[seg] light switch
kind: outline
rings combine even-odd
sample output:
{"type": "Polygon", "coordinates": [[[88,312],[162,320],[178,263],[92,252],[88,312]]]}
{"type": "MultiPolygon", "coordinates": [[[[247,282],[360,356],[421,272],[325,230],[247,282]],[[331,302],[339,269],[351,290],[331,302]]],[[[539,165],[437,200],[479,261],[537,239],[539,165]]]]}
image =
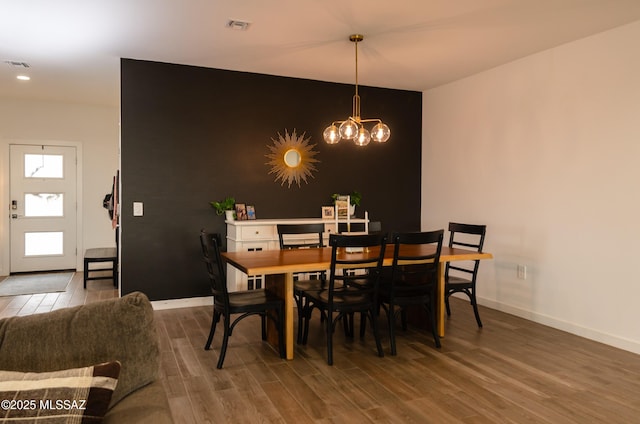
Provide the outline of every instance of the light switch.
{"type": "Polygon", "coordinates": [[[143,202],[133,202],[133,216],[143,216],[143,202]]]}

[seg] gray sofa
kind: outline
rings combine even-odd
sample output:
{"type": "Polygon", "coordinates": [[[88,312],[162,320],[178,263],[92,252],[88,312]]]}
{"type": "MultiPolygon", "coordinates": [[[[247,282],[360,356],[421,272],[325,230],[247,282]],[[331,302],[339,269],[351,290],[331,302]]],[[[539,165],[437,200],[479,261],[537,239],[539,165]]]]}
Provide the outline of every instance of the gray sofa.
{"type": "Polygon", "coordinates": [[[159,380],[159,348],[152,307],[147,297],[141,293],[132,293],[121,298],[102,301],[81,306],[57,310],[47,313],[21,317],[13,317],[0,320],[0,369],[9,371],[36,372],[54,371],[93,365],[104,362],[116,360],[121,363],[121,372],[103,423],[147,423],[160,424],[173,422],[164,388],[159,380]]]}

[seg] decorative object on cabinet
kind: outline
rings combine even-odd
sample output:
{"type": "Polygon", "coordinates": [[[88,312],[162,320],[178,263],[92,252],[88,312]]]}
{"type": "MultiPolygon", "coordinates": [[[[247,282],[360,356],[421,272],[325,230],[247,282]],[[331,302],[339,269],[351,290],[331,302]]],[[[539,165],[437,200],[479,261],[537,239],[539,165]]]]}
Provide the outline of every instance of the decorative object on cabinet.
{"type": "Polygon", "coordinates": [[[335,217],[334,210],[334,206],[322,206],[322,215],[321,215],[323,219],[334,219],[335,217]]]}
{"type": "Polygon", "coordinates": [[[332,194],[332,199],[335,205],[337,201],[348,200],[349,208],[349,213],[351,216],[355,216],[355,210],[356,206],[359,206],[362,198],[362,194],[355,190],[348,195],[344,195],[336,193],[332,194]]]}
{"type": "Polygon", "coordinates": [[[295,128],[290,135],[285,128],[285,133],[284,138],[279,132],[277,140],[272,138],[273,144],[267,146],[270,152],[269,154],[265,155],[270,160],[265,164],[271,166],[270,174],[276,174],[275,181],[281,180],[281,186],[288,182],[288,189],[294,181],[300,187],[302,181],[308,183],[307,179],[313,176],[313,172],[317,172],[317,168],[314,164],[320,162],[315,156],[319,153],[314,148],[315,144],[310,143],[310,137],[305,138],[305,132],[301,136],[297,136],[295,128]]]}
{"type": "Polygon", "coordinates": [[[250,220],[254,220],[256,219],[255,206],[251,205],[247,205],[247,218],[250,220]]]}
{"type": "Polygon", "coordinates": [[[351,210],[350,206],[349,195],[344,196],[340,195],[334,200],[335,210],[335,216],[338,218],[346,218],[351,216],[350,210],[351,210]]]}
{"type": "Polygon", "coordinates": [[[235,209],[236,215],[237,220],[248,220],[247,211],[245,204],[240,203],[236,203],[235,205],[235,209]]]}
{"type": "Polygon", "coordinates": [[[334,121],[323,131],[323,138],[327,144],[337,144],[341,139],[352,140],[359,146],[363,146],[368,145],[371,139],[382,144],[390,138],[390,128],[379,119],[363,119],[360,114],[360,97],[358,93],[358,43],[364,40],[364,36],[360,34],[351,34],[349,40],[355,44],[355,95],[353,96],[352,115],[343,121],[334,121]],[[369,132],[362,123],[377,122],[369,132]]]}
{"type": "Polygon", "coordinates": [[[232,197],[227,197],[223,200],[218,202],[214,201],[210,203],[215,210],[217,215],[221,215],[226,214],[226,220],[231,221],[234,219],[234,215],[235,199],[232,197]]]}

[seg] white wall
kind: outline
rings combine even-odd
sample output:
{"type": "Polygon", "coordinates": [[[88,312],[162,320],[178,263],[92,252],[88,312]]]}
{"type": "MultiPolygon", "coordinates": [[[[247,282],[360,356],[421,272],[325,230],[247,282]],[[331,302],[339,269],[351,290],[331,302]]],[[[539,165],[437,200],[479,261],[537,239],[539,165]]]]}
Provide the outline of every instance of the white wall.
{"type": "Polygon", "coordinates": [[[81,176],[82,191],[79,196],[82,200],[82,213],[80,217],[83,227],[78,264],[82,263],[82,249],[103,246],[115,246],[114,234],[106,210],[101,206],[104,195],[111,191],[112,178],[118,168],[119,118],[119,108],[114,107],[42,102],[0,98],[0,210],[5,211],[0,217],[0,275],[8,275],[9,271],[9,178],[8,159],[9,143],[32,143],[77,145],[82,153],[81,176]]]}
{"type": "Polygon", "coordinates": [[[640,354],[640,308],[638,304],[639,273],[633,268],[640,258],[640,56],[640,20],[632,24],[555,48],[426,92],[423,97],[423,190],[422,229],[446,228],[448,221],[488,224],[485,251],[493,253],[495,260],[482,262],[478,291],[480,303],[640,354]],[[529,274],[526,280],[517,279],[517,264],[527,265],[529,274]]]}

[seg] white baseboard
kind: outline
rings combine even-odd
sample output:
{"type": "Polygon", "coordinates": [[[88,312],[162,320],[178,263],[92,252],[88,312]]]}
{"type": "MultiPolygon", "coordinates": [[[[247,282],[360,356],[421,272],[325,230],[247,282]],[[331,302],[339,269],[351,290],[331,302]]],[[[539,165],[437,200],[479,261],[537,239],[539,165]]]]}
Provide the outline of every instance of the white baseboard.
{"type": "Polygon", "coordinates": [[[213,296],[208,296],[206,297],[201,297],[180,299],[176,299],[157,301],[151,301],[154,310],[159,310],[172,309],[192,307],[203,306],[213,306],[213,296]]]}
{"type": "Polygon", "coordinates": [[[529,320],[544,325],[582,337],[598,342],[606,344],[617,348],[635,353],[640,355],[640,342],[616,336],[557,319],[552,317],[528,310],[497,302],[493,300],[477,297],[478,304],[529,320]]]}

